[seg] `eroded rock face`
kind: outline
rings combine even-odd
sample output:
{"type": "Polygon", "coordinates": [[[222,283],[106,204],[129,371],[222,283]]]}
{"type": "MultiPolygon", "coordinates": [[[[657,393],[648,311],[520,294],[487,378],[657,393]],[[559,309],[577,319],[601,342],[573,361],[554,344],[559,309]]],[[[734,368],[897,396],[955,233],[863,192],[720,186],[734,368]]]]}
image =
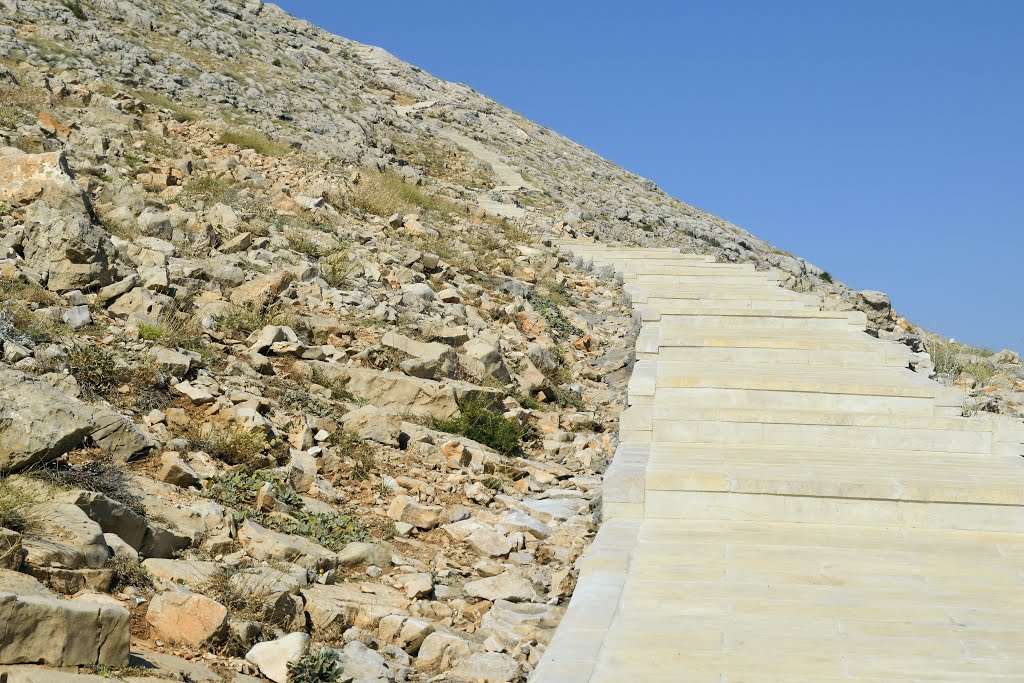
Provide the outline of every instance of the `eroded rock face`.
{"type": "Polygon", "coordinates": [[[72,176],[64,152],[52,152],[37,154],[18,153],[0,154],[0,202],[12,206],[24,206],[40,200],[59,212],[87,215],[89,211],[89,198],[72,176]]]}
{"type": "Polygon", "coordinates": [[[0,592],[0,621],[4,626],[5,637],[0,640],[0,664],[42,663],[54,666],[99,666],[126,667],[129,659],[129,612],[122,607],[31,595],[22,595],[0,592]]]}
{"type": "Polygon", "coordinates": [[[0,366],[0,471],[13,472],[52,460],[83,443],[94,428],[91,408],[66,396],[47,383],[14,370],[0,366]]]}
{"type": "Polygon", "coordinates": [[[227,622],[227,611],[224,606],[214,600],[203,595],[184,592],[166,592],[154,597],[150,604],[145,618],[158,637],[173,643],[195,647],[212,644],[226,636],[227,622]]]}

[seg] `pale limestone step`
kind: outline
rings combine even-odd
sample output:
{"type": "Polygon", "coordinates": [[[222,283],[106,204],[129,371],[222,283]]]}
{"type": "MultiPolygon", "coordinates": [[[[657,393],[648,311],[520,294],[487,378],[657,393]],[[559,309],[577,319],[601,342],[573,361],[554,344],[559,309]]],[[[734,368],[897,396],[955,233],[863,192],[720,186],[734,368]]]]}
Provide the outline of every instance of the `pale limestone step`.
{"type": "Polygon", "coordinates": [[[672,283],[689,284],[708,283],[713,277],[716,284],[727,285],[758,286],[758,285],[771,286],[777,285],[779,281],[777,276],[762,274],[738,275],[726,274],[720,275],[672,274],[627,274],[622,274],[622,280],[627,283],[635,282],[642,285],[670,284],[672,283]]]}
{"type": "Polygon", "coordinates": [[[808,322],[818,324],[826,330],[831,323],[838,330],[848,329],[850,325],[863,324],[866,320],[865,314],[858,311],[844,311],[764,310],[753,311],[740,308],[727,308],[707,310],[668,310],[668,306],[655,309],[648,307],[639,307],[644,321],[659,322],[661,329],[682,330],[691,327],[717,327],[721,328],[742,327],[777,329],[799,329],[808,322]]]}
{"type": "MultiPolygon", "coordinates": [[[[637,540],[630,552],[619,550],[627,564],[623,582],[599,594],[588,592],[570,602],[569,611],[577,618],[564,622],[532,680],[544,683],[710,681],[975,681],[1024,679],[1024,653],[1019,646],[1024,607],[1020,578],[1024,569],[1024,536],[1018,534],[894,529],[816,524],[677,520],[612,521],[613,528],[629,528],[637,540]],[[581,618],[581,605],[617,597],[610,624],[605,611],[591,627],[581,618]]],[[[590,583],[589,571],[583,569],[579,580],[590,583]]]]}
{"type": "Polygon", "coordinates": [[[579,590],[532,680],[553,683],[666,681],[943,681],[1024,680],[1024,589],[1024,507],[1021,503],[1024,425],[1009,420],[953,418],[962,395],[904,371],[910,351],[865,335],[863,313],[821,313],[818,299],[781,290],[776,274],[681,263],[676,256],[626,249],[618,260],[610,248],[590,262],[619,273],[642,322],[627,409],[620,415],[619,446],[606,474],[602,509],[605,520],[590,558],[580,562],[579,590]]]}
{"type": "Polygon", "coordinates": [[[647,454],[644,489],[648,491],[694,491],[832,498],[853,498],[921,502],[968,503],[1024,506],[1024,458],[1007,456],[931,453],[909,455],[899,451],[879,451],[857,454],[835,450],[821,454],[802,449],[783,450],[767,448],[706,445],[685,451],[662,444],[652,444],[647,454]]]}
{"type": "Polygon", "coordinates": [[[657,360],[696,363],[726,363],[741,364],[762,363],[772,365],[783,365],[850,367],[887,367],[905,368],[909,361],[909,348],[904,355],[882,349],[862,350],[806,349],[750,347],[741,348],[669,345],[657,348],[655,352],[637,351],[637,358],[641,360],[657,360]]]}
{"type": "MultiPolygon", "coordinates": [[[[986,425],[978,426],[972,421],[948,417],[929,417],[831,413],[819,414],[800,412],[710,411],[693,410],[668,420],[654,419],[649,438],[655,443],[689,442],[700,443],[788,445],[793,446],[821,446],[830,445],[843,448],[895,449],[986,454],[993,453],[995,442],[993,430],[986,425]]],[[[642,440],[642,434],[629,434],[632,440],[642,440]]]]}

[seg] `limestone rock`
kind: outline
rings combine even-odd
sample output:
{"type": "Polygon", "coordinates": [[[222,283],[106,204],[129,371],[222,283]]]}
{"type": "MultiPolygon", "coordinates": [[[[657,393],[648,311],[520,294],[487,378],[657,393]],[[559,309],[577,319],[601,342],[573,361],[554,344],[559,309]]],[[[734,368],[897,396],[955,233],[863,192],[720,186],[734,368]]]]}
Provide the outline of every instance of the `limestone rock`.
{"type": "Polygon", "coordinates": [[[467,583],[464,588],[469,595],[491,601],[502,600],[513,602],[533,601],[538,596],[531,582],[517,571],[509,570],[495,576],[481,579],[467,583]]]}
{"type": "Polygon", "coordinates": [[[264,528],[250,519],[245,521],[238,533],[238,539],[245,550],[259,560],[276,560],[295,563],[315,571],[326,571],[335,567],[336,561],[335,553],[303,537],[286,534],[264,528]]]}
{"type": "Polygon", "coordinates": [[[493,652],[487,652],[474,655],[464,660],[448,673],[450,681],[462,683],[510,683],[518,679],[521,670],[515,659],[505,654],[493,652]]]}
{"type": "Polygon", "coordinates": [[[0,663],[8,664],[27,663],[42,663],[52,666],[103,666],[120,667],[127,666],[129,657],[129,613],[124,607],[119,607],[33,595],[17,595],[0,591],[0,622],[4,625],[5,635],[0,641],[0,663]]]}
{"type": "Polygon", "coordinates": [[[214,600],[203,595],[182,592],[170,591],[155,596],[149,606],[146,617],[156,636],[169,642],[194,647],[198,647],[218,641],[226,635],[227,623],[227,611],[224,606],[214,600]]]}
{"type": "Polygon", "coordinates": [[[423,505],[407,496],[398,496],[392,502],[387,511],[388,516],[395,521],[406,523],[423,530],[433,529],[439,522],[443,507],[423,505]]]}
{"type": "Polygon", "coordinates": [[[308,653],[311,639],[308,633],[295,632],[275,640],[259,643],[252,647],[244,658],[250,662],[256,665],[263,675],[275,683],[289,683],[288,666],[297,661],[308,653]]]}
{"type": "Polygon", "coordinates": [[[344,583],[342,584],[322,585],[314,584],[304,589],[303,594],[306,601],[306,610],[315,630],[314,634],[340,634],[350,627],[369,628],[375,627],[383,617],[393,614],[406,612],[409,602],[399,593],[393,589],[383,585],[368,583],[344,583]]]}
{"type": "Polygon", "coordinates": [[[94,428],[92,417],[93,410],[87,405],[68,397],[45,382],[11,369],[0,367],[0,471],[18,471],[34,465],[46,463],[81,445],[94,428]]]}

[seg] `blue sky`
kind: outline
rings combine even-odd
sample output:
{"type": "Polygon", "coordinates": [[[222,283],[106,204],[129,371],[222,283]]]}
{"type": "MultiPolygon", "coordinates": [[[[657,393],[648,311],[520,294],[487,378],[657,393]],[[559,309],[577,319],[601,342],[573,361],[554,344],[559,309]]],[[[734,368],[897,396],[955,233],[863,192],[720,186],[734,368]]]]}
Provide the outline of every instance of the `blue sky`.
{"type": "Polygon", "coordinates": [[[533,120],[550,127],[660,185],[672,195],[732,221],[773,244],[812,261],[852,287],[888,291],[899,313],[929,328],[971,343],[1024,350],[1024,325],[1019,296],[1024,278],[1024,2],[1013,0],[801,0],[563,1],[498,3],[445,0],[441,2],[339,2],[280,0],[281,7],[340,35],[379,46],[443,79],[464,82],[533,120]]]}

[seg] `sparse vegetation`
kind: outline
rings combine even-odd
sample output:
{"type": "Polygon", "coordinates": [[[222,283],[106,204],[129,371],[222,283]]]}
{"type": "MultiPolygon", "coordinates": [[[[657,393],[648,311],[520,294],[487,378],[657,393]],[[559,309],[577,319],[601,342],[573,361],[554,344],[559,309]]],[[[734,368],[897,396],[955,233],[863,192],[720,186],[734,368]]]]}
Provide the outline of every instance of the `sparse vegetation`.
{"type": "Polygon", "coordinates": [[[828,271],[823,271],[820,277],[825,282],[830,284],[834,282],[833,278],[828,271]]]}
{"type": "Polygon", "coordinates": [[[339,680],[342,672],[338,654],[334,650],[323,648],[314,653],[310,653],[293,663],[288,665],[288,677],[289,683],[334,683],[339,680]]]}
{"type": "Polygon", "coordinates": [[[263,307],[254,305],[234,306],[225,313],[214,318],[217,328],[236,337],[244,338],[254,331],[272,323],[274,316],[269,310],[263,307]]]}
{"type": "Polygon", "coordinates": [[[75,18],[82,21],[88,20],[88,17],[81,4],[78,0],[61,0],[61,4],[70,11],[75,18]]]}
{"type": "Polygon", "coordinates": [[[244,518],[249,518],[266,527],[285,533],[300,535],[333,550],[340,550],[348,543],[355,540],[365,540],[369,537],[366,528],[359,520],[343,512],[308,512],[303,509],[303,500],[290,486],[282,474],[259,470],[240,468],[232,472],[226,473],[209,482],[202,494],[234,509],[244,518]],[[291,508],[290,514],[260,512],[254,509],[257,493],[267,483],[271,483],[273,497],[291,508]]]}
{"type": "Polygon", "coordinates": [[[145,516],[146,512],[141,497],[135,492],[136,486],[125,468],[111,461],[94,460],[78,466],[73,466],[59,461],[32,471],[31,477],[61,488],[84,490],[102,494],[115,501],[141,516],[145,516]]]}
{"type": "Polygon", "coordinates": [[[394,173],[380,173],[366,170],[352,191],[351,202],[354,207],[377,216],[388,217],[396,213],[412,213],[430,211],[445,213],[453,211],[454,207],[447,201],[428,195],[417,187],[404,181],[394,173]]]}
{"type": "Polygon", "coordinates": [[[66,360],[68,370],[79,384],[85,397],[90,399],[105,398],[123,381],[125,369],[119,365],[114,355],[108,350],[89,341],[75,341],[67,351],[66,360]]]}
{"type": "Polygon", "coordinates": [[[435,421],[433,426],[438,430],[461,435],[485,445],[504,455],[509,455],[521,447],[523,432],[518,423],[505,417],[482,400],[468,400],[460,404],[460,414],[453,418],[435,421]]]}
{"type": "Polygon", "coordinates": [[[106,562],[106,568],[113,570],[113,577],[112,590],[119,590],[130,587],[146,590],[153,587],[153,578],[137,559],[126,556],[115,556],[106,562]]]}
{"type": "Polygon", "coordinates": [[[234,144],[243,149],[251,149],[265,156],[278,157],[286,155],[289,150],[287,146],[271,139],[266,134],[250,129],[230,129],[225,131],[220,135],[219,140],[222,144],[234,144]]]}
{"type": "Polygon", "coordinates": [[[193,439],[193,449],[205,451],[211,456],[231,465],[259,463],[262,455],[274,445],[268,439],[264,430],[257,428],[246,428],[236,425],[232,425],[226,428],[215,428],[211,434],[205,438],[193,439]]]}
{"type": "Polygon", "coordinates": [[[926,347],[932,358],[937,373],[948,375],[954,379],[966,371],[983,384],[989,381],[996,371],[985,363],[978,362],[978,358],[983,358],[993,355],[993,351],[984,348],[976,347],[950,340],[945,340],[935,335],[927,335],[925,339],[926,347]]]}
{"type": "MultiPolygon", "coordinates": [[[[0,478],[0,527],[9,529],[21,533],[31,533],[43,520],[43,512],[39,509],[43,502],[39,489],[30,485],[19,485],[19,477],[0,478]]],[[[0,554],[7,550],[0,547],[0,554]]]]}
{"type": "Polygon", "coordinates": [[[200,117],[198,113],[163,94],[152,91],[142,91],[138,93],[140,99],[154,106],[170,111],[173,119],[180,123],[188,122],[197,120],[200,117]]]}
{"type": "Polygon", "coordinates": [[[560,338],[570,338],[582,335],[582,330],[571,323],[561,310],[558,304],[551,299],[535,292],[530,296],[529,300],[534,309],[546,320],[551,330],[560,338]]]}

